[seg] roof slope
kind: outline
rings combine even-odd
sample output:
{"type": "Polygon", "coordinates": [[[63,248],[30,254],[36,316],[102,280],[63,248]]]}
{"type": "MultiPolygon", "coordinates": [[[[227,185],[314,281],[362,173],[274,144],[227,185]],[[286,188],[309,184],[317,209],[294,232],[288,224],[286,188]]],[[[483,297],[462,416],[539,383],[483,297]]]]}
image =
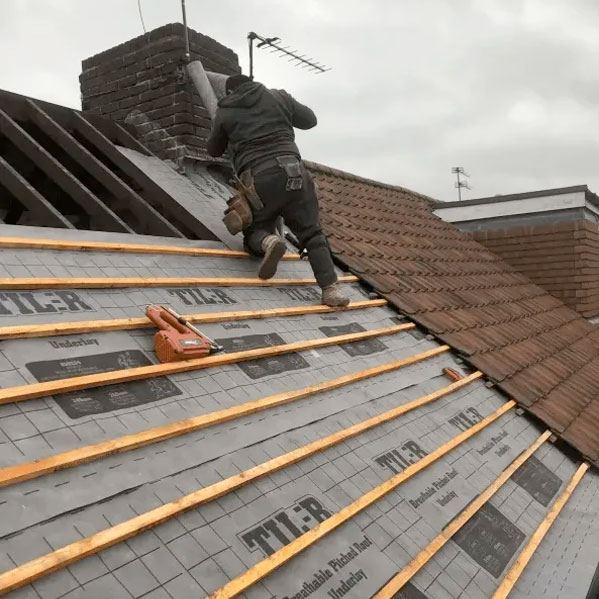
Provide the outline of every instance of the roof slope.
{"type": "Polygon", "coordinates": [[[599,463],[599,329],[530,281],[467,234],[434,216],[430,199],[405,189],[375,182],[313,163],[309,165],[316,178],[322,195],[322,219],[335,256],[402,311],[468,357],[471,363],[497,382],[499,386],[595,463],[599,463]]]}
{"type": "MultiPolygon", "coordinates": [[[[549,435],[470,368],[458,363],[450,348],[425,335],[381,299],[374,300],[358,283],[346,287],[355,305],[344,311],[320,307],[308,264],[292,256],[281,263],[277,278],[265,286],[255,278],[255,262],[221,244],[143,236],[1,225],[0,230],[0,454],[0,590],[17,587],[7,598],[76,599],[186,599],[193,597],[256,599],[380,599],[488,599],[553,509],[582,465],[549,442],[549,435]],[[151,329],[142,317],[145,305],[157,302],[191,314],[197,325],[227,348],[225,353],[182,367],[156,364],[151,329]],[[408,567],[454,518],[468,517],[467,524],[450,542],[427,553],[428,562],[415,574],[408,567]],[[464,378],[453,383],[443,372],[450,366],[464,378]],[[347,333],[359,341],[347,345],[347,333]],[[391,583],[404,588],[384,591],[391,583]]],[[[582,598],[594,577],[599,536],[599,476],[588,471],[555,523],[560,535],[549,535],[541,547],[551,555],[552,583],[547,589],[537,553],[509,596],[519,599],[543,587],[544,599],[560,599],[563,588],[582,598]]],[[[189,202],[189,180],[143,157],[135,163],[168,188],[174,200],[189,202]]],[[[226,193],[203,170],[190,179],[205,192],[200,200],[222,205],[226,193]]]]}
{"type": "MultiPolygon", "coordinates": [[[[33,287],[0,292],[2,385],[0,417],[0,573],[47,554],[44,567],[59,559],[59,569],[6,596],[76,599],[126,598],[179,599],[207,596],[273,555],[275,570],[239,595],[243,599],[301,597],[311,587],[310,599],[371,598],[514,461],[538,440],[541,430],[479,376],[453,389],[442,369],[450,367],[467,375],[446,346],[426,337],[378,299],[353,310],[313,312],[318,294],[313,285],[293,285],[310,274],[308,263],[286,259],[271,287],[234,282],[254,275],[255,263],[214,244],[182,242],[179,256],[161,239],[130,235],[128,243],[159,245],[126,249],[122,235],[96,233],[92,244],[78,231],[66,231],[60,243],[31,241],[0,249],[0,268],[5,276],[29,278],[33,287]],[[151,328],[130,328],[153,301],[208,319],[198,326],[232,351],[314,340],[385,328],[387,333],[349,345],[338,344],[246,362],[238,360],[110,386],[111,369],[156,368],[151,328]],[[286,565],[277,553],[326,518],[335,519],[347,508],[441,449],[447,453],[408,476],[377,501],[306,548],[286,565]],[[153,287],[86,288],[86,277],[208,277],[215,283],[182,286],[176,281],[153,287]],[[105,376],[100,387],[38,397],[40,386],[59,378],[60,389],[81,372],[105,376]],[[165,505],[170,518],[147,531],[135,519],[165,505]],[[71,565],[53,551],[85,539],[83,559],[71,565]],[[121,525],[134,535],[106,548],[88,535],[98,532],[110,537],[121,525]],[[405,359],[404,366],[338,384],[331,381],[405,359]],[[52,277],[78,277],[78,288],[54,289],[52,277]],[[93,444],[121,444],[119,454],[109,449],[82,460],[93,444]],[[252,469],[275,458],[283,464],[254,479],[252,469]],[[205,498],[185,512],[173,503],[195,494],[205,498]],[[335,435],[340,441],[321,444],[302,459],[290,459],[288,452],[303,452],[335,435]],[[267,311],[261,318],[229,314],[240,310],[267,311]],[[238,476],[241,481],[224,495],[218,486],[238,476]],[[313,384],[323,385],[304,397],[293,392],[313,384]],[[67,335],[55,335],[68,323],[81,327],[67,335]],[[159,427],[183,426],[171,439],[159,427]],[[26,384],[28,395],[18,401],[14,389],[26,384]],[[209,419],[202,426],[192,425],[188,418],[209,419]],[[232,279],[222,288],[217,281],[225,274],[232,279]],[[264,397],[273,403],[249,408],[264,397]],[[225,418],[222,410],[243,410],[225,418]],[[142,447],[131,442],[145,434],[142,447]],[[52,468],[43,460],[56,455],[52,468]],[[426,351],[430,357],[410,361],[426,351]],[[291,317],[272,311],[291,310],[291,317]]],[[[470,520],[471,526],[444,547],[405,586],[399,597],[488,599],[579,465],[546,441],[470,520]],[[484,538],[493,540],[480,551],[472,549],[484,538]],[[515,541],[507,542],[498,526],[507,529],[515,541]]],[[[588,534],[578,536],[553,566],[558,583],[544,597],[558,599],[561,583],[581,595],[588,589],[596,566],[591,549],[599,540],[599,513],[587,499],[599,494],[599,477],[589,472],[575,492],[582,511],[561,512],[559,526],[578,531],[583,521],[588,534]]],[[[0,234],[52,236],[55,232],[3,226],[0,234]]],[[[356,284],[346,288],[355,302],[364,302],[364,291],[356,284]]],[[[527,583],[534,587],[539,566],[533,567],[527,583]]],[[[71,545],[64,555],[83,555],[71,545]]],[[[17,570],[11,575],[21,582],[25,572],[17,570]]],[[[544,547],[559,546],[559,537],[544,547]]]]}

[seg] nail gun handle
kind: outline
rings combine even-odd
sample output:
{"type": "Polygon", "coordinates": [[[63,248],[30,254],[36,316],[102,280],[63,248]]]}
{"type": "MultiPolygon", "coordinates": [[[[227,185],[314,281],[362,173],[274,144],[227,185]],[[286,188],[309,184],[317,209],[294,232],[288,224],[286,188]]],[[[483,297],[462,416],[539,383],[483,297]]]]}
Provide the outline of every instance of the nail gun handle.
{"type": "Polygon", "coordinates": [[[163,311],[161,315],[164,320],[173,327],[177,329],[180,333],[185,333],[189,332],[189,328],[187,326],[187,321],[181,318],[178,318],[172,314],[167,311],[163,311]]]}
{"type": "Polygon", "coordinates": [[[159,306],[149,306],[146,310],[146,316],[161,330],[167,330],[174,328],[181,333],[185,333],[189,331],[186,325],[180,322],[177,317],[170,313],[166,310],[159,306]]]}

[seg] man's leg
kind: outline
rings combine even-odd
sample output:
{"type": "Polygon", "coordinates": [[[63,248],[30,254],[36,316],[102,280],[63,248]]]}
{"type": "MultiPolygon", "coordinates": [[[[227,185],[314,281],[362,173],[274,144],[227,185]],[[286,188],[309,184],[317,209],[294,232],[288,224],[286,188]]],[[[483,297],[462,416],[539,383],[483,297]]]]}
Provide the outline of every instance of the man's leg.
{"type": "Polygon", "coordinates": [[[274,232],[274,220],[271,226],[266,226],[266,223],[262,223],[259,228],[254,224],[243,232],[244,238],[244,245],[248,252],[253,255],[259,257],[264,256],[264,251],[262,247],[263,240],[274,232]]]}
{"type": "Polygon", "coordinates": [[[276,274],[277,267],[280,260],[286,252],[286,242],[276,234],[276,221],[281,212],[283,197],[276,191],[280,184],[280,169],[276,169],[270,169],[259,174],[255,179],[256,190],[264,206],[262,209],[253,213],[253,223],[244,233],[244,243],[249,252],[254,255],[264,257],[259,267],[258,276],[262,279],[270,279],[276,274]]]}
{"type": "Polygon", "coordinates": [[[334,265],[326,237],[322,231],[320,223],[318,201],[313,183],[308,173],[304,172],[302,190],[287,193],[292,194],[283,211],[283,215],[288,226],[297,237],[300,243],[308,251],[308,258],[318,284],[323,291],[323,303],[333,306],[344,306],[349,303],[349,299],[341,294],[337,286],[337,276],[334,269],[334,265]]]}

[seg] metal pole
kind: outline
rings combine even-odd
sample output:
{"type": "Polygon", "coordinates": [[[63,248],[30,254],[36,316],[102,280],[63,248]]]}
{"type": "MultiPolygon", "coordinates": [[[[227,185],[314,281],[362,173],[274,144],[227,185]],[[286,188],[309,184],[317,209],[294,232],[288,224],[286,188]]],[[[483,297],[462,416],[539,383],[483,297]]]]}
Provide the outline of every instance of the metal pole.
{"type": "Polygon", "coordinates": [[[249,54],[249,76],[252,80],[253,78],[253,49],[254,36],[252,33],[248,34],[249,54]]]}
{"type": "Polygon", "coordinates": [[[461,201],[461,190],[460,175],[460,171],[458,170],[456,174],[457,174],[457,183],[459,198],[460,203],[461,201]]]}
{"type": "Polygon", "coordinates": [[[186,11],[185,0],[181,0],[182,14],[184,28],[185,50],[185,58],[186,62],[190,62],[190,50],[188,30],[187,23],[186,11]]]}

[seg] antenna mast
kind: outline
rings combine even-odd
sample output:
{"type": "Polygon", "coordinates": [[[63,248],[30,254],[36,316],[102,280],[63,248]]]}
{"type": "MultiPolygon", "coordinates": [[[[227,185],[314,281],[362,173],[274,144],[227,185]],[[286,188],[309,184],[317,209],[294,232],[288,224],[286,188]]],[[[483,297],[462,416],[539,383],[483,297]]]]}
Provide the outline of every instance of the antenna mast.
{"type": "Polygon", "coordinates": [[[326,72],[332,69],[310,58],[306,58],[305,54],[300,55],[297,51],[291,50],[289,46],[280,46],[280,38],[276,37],[265,38],[253,32],[249,32],[247,37],[249,46],[249,76],[253,79],[254,63],[254,56],[253,49],[255,40],[259,41],[257,48],[272,48],[271,53],[280,53],[281,56],[286,56],[290,57],[289,61],[302,68],[308,68],[308,70],[317,74],[326,72]]]}
{"type": "Polygon", "coordinates": [[[183,23],[184,27],[185,53],[185,61],[188,63],[191,57],[190,55],[189,32],[188,32],[186,11],[185,0],[181,0],[182,16],[183,23]]]}
{"type": "Polygon", "coordinates": [[[464,167],[452,167],[451,172],[456,175],[457,180],[455,186],[458,190],[458,196],[460,202],[462,200],[462,196],[461,192],[462,188],[470,190],[471,188],[469,185],[468,181],[459,179],[461,174],[465,177],[471,176],[465,171],[464,167]]]}

